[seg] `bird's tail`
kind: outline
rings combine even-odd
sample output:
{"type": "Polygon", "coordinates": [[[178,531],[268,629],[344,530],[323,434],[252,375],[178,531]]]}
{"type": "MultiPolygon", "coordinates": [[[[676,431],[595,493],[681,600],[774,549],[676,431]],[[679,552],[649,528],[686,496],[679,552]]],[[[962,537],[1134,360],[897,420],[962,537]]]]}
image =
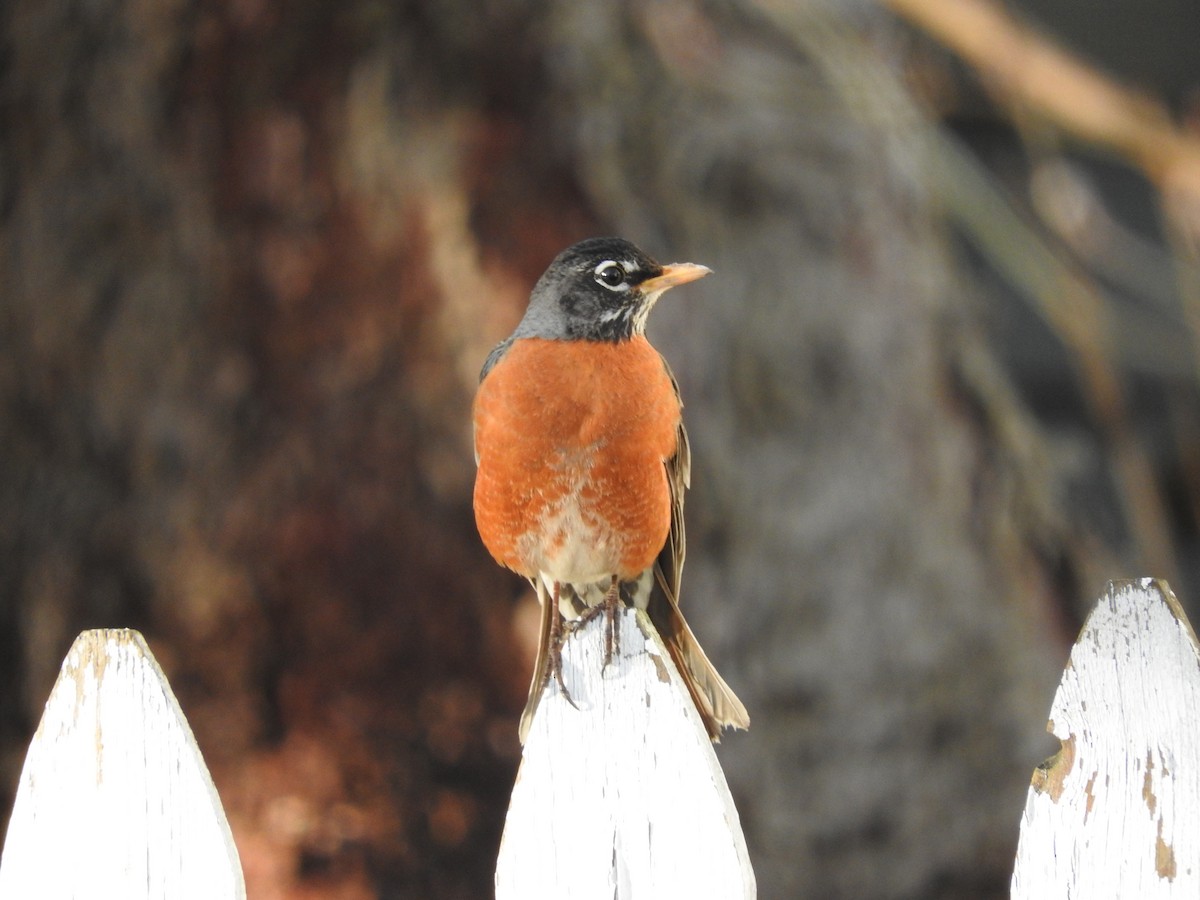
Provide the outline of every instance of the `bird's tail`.
{"type": "MultiPolygon", "coordinates": [[[[715,742],[719,742],[722,729],[726,727],[748,729],[750,720],[746,708],[719,674],[704,652],[683,616],[674,593],[667,584],[660,567],[656,565],[654,582],[649,593],[646,611],[680,674],[710,737],[715,742]]],[[[532,675],[528,699],[522,715],[519,730],[520,743],[525,743],[538,703],[549,678],[548,668],[550,664],[552,617],[561,614],[554,596],[541,579],[534,579],[541,610],[541,623],[537,654],[532,675]]]]}
{"type": "Polygon", "coordinates": [[[536,590],[540,608],[540,622],[538,644],[527,701],[521,717],[518,731],[520,742],[524,745],[543,691],[549,679],[548,668],[550,664],[550,639],[553,617],[561,614],[547,586],[541,578],[530,579],[536,590]]]}
{"type": "Polygon", "coordinates": [[[707,657],[683,616],[674,593],[669,588],[660,572],[648,606],[647,612],[681,675],[711,739],[719,743],[721,730],[726,727],[748,729],[750,722],[747,710],[707,657]]]}

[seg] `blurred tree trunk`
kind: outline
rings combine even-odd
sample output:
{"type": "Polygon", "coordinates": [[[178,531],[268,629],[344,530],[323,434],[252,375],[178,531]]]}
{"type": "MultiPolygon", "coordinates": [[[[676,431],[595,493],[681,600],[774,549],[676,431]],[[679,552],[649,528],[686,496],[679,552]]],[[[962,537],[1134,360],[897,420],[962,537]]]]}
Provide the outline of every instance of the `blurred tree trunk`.
{"type": "Polygon", "coordinates": [[[1,478],[0,483],[0,725],[7,792],[61,655],[82,626],[142,627],[181,697],[229,811],[254,897],[485,896],[516,756],[516,718],[527,677],[520,646],[522,586],[488,560],[471,527],[469,400],[483,355],[517,320],[532,280],[560,246],[592,232],[617,230],[659,256],[706,262],[718,275],[660,307],[650,328],[681,379],[695,456],[685,600],[705,644],[752,711],[752,732],[728,738],[723,753],[765,897],[972,897],[1005,895],[1027,773],[1049,746],[1039,740],[1057,672],[1057,614],[1079,571],[1051,515],[1036,446],[992,373],[967,290],[955,282],[928,193],[920,122],[853,102],[840,75],[863,60],[884,71],[891,25],[869,8],[809,12],[787,24],[753,3],[443,3],[104,2],[75,6],[16,0],[0,11],[1,478]]]}

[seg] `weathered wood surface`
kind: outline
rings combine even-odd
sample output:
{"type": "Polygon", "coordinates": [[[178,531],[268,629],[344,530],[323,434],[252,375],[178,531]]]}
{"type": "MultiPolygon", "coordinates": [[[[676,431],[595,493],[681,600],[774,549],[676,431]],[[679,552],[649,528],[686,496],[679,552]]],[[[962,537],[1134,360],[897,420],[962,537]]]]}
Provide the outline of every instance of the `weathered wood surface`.
{"type": "Polygon", "coordinates": [[[621,654],[602,672],[605,622],[600,616],[567,641],[563,656],[564,679],[578,709],[569,704],[554,684],[549,685],[534,717],[511,801],[496,872],[496,897],[510,898],[552,897],[567,900],[661,897],[753,898],[757,891],[738,816],[712,746],[674,666],[643,614],[625,610],[620,617],[621,654]]]}
{"type": "Polygon", "coordinates": [[[77,638],[68,653],[26,757],[0,864],[0,897],[7,899],[119,898],[123,900],[220,900],[246,897],[242,871],[225,815],[190,729],[160,669],[139,632],[115,629],[86,631],[77,638]]]}
{"type": "Polygon", "coordinates": [[[1200,645],[1178,602],[1165,582],[1145,579],[1112,584],[1089,617],[1074,647],[1051,710],[1049,729],[1063,742],[1060,753],[1035,771],[1023,818],[1012,888],[1012,898],[1140,898],[1195,898],[1200,895],[1200,645]]]}

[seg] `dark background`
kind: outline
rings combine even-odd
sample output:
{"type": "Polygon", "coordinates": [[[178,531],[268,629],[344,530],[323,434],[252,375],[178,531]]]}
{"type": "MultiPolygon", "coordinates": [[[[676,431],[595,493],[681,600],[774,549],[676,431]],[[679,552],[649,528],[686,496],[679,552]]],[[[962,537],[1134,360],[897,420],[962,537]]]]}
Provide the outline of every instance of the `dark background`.
{"type": "MultiPolygon", "coordinates": [[[[527,588],[488,559],[473,530],[469,406],[480,362],[519,317],[532,282],[560,248],[589,234],[622,233],[661,259],[705,262],[717,273],[658,307],[650,331],[680,379],[695,456],[684,606],[710,654],[749,707],[755,726],[720,745],[764,897],[951,898],[1005,897],[1029,771],[1054,749],[1044,722],[1071,639],[1107,578],[1167,576],[1186,602],[1200,595],[1196,558],[1200,433],[1196,418],[1196,239],[1137,161],[1072,139],[1069,128],[1037,117],[938,44],[876,5],[735,0],[406,2],[237,0],[11,0],[0,7],[0,790],[8,807],[26,747],[69,641],[84,627],[141,628],[168,674],[211,768],[239,845],[251,898],[486,897],[513,777],[535,615],[527,588]]],[[[1199,20],[1191,3],[1029,2],[1020,8],[1099,71],[1161,100],[1183,127],[1197,122],[1199,20]]]]}

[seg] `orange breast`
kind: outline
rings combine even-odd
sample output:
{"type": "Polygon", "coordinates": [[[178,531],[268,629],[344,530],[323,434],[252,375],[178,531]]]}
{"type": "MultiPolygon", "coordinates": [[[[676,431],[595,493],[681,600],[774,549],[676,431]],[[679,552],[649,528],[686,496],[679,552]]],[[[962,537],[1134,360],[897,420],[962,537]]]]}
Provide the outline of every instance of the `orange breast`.
{"type": "Polygon", "coordinates": [[[623,580],[636,577],[650,565],[665,542],[670,526],[671,506],[664,461],[675,454],[680,407],[663,360],[643,337],[617,344],[518,339],[480,385],[474,405],[475,449],[479,461],[474,496],[476,523],[486,547],[500,563],[530,578],[542,572],[559,581],[579,583],[618,574],[623,580]]]}

